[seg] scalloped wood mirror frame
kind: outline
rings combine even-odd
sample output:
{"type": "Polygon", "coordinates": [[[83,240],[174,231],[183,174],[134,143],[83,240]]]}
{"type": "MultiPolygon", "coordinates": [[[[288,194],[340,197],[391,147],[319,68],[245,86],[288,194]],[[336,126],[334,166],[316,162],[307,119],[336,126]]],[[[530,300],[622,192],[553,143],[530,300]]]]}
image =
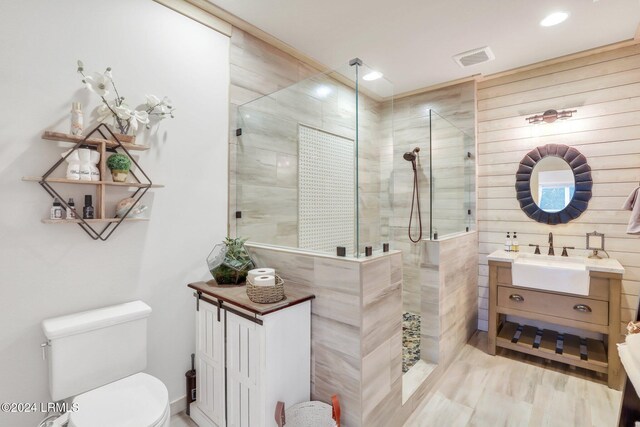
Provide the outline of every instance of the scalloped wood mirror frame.
{"type": "Polygon", "coordinates": [[[538,222],[553,225],[567,223],[579,217],[588,208],[588,203],[592,196],[592,188],[593,184],[590,167],[585,156],[576,149],[565,145],[555,144],[549,144],[532,149],[520,162],[516,175],[516,185],[517,199],[523,212],[530,218],[538,222]],[[537,205],[532,195],[531,188],[531,179],[534,168],[541,160],[550,156],[559,157],[567,163],[573,172],[575,184],[575,191],[571,200],[565,208],[557,212],[546,212],[537,205]]]}

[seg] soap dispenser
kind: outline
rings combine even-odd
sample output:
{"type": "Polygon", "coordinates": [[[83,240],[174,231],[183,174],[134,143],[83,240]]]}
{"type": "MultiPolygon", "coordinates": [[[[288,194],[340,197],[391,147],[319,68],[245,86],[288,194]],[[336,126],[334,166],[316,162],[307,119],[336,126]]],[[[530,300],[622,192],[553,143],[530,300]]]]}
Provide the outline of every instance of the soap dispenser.
{"type": "Polygon", "coordinates": [[[512,243],[510,235],[510,232],[507,232],[506,240],[505,242],[504,249],[506,252],[510,252],[511,250],[512,243]]]}

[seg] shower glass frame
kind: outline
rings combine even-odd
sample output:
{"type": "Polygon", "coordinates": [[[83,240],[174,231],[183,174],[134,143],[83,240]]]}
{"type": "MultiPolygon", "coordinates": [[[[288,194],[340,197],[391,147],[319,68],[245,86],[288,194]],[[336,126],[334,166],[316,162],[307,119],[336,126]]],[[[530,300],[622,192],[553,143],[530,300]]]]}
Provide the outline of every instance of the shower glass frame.
{"type": "Polygon", "coordinates": [[[471,136],[434,110],[428,109],[429,127],[429,240],[437,240],[464,232],[474,231],[475,227],[475,164],[473,159],[475,150],[475,138],[471,136]]]}
{"type": "MultiPolygon", "coordinates": [[[[373,69],[359,61],[340,69],[318,74],[238,106],[235,144],[231,144],[230,164],[231,168],[229,211],[230,234],[240,237],[247,237],[251,242],[312,252],[335,255],[337,246],[348,247],[346,257],[362,257],[365,251],[360,236],[361,215],[367,216],[367,208],[361,199],[361,174],[367,174],[371,168],[368,158],[361,158],[362,115],[368,116],[373,100],[393,104],[393,85],[384,78],[374,81],[361,80],[373,69]],[[321,216],[318,246],[303,244],[301,220],[305,211],[311,222],[321,216]],[[329,176],[302,158],[317,154],[317,162],[329,172],[336,162],[344,165],[329,176]],[[329,245],[331,238],[324,236],[340,228],[345,241],[337,240],[329,245]],[[331,191],[343,196],[330,200],[322,195],[331,191]],[[301,126],[311,142],[306,141],[302,152],[301,126]],[[349,161],[346,157],[346,144],[353,144],[349,161]],[[309,191],[316,192],[318,204],[314,205],[314,195],[302,198],[309,191]],[[341,223],[331,223],[334,211],[341,223]],[[303,164],[310,166],[303,171],[303,164]],[[335,157],[336,149],[341,156],[335,157]]],[[[303,239],[308,242],[313,230],[303,239]]]]}

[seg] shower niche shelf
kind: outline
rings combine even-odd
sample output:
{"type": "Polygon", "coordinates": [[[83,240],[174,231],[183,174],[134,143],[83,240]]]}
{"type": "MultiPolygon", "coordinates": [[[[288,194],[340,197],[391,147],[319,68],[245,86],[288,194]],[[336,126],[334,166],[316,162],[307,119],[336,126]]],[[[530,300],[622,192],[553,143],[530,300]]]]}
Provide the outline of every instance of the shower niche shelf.
{"type": "Polygon", "coordinates": [[[130,151],[147,151],[150,146],[121,142],[118,138],[105,124],[100,124],[85,136],[70,135],[58,132],[45,131],[42,138],[48,141],[63,142],[73,144],[73,146],[64,157],[60,158],[50,169],[41,176],[24,176],[22,181],[38,182],[52,198],[58,198],[65,212],[70,209],[65,198],[52,185],[89,185],[95,187],[95,219],[82,219],[80,213],[82,208],[77,206],[78,219],[41,219],[44,224],[77,224],[94,240],[106,241],[122,222],[146,222],[149,218],[131,218],[127,216],[150,188],[162,188],[164,185],[154,184],[130,153],[130,151]],[[51,177],[54,172],[61,166],[72,153],[81,148],[88,148],[97,150],[101,156],[98,164],[101,180],[97,181],[75,180],[51,177]],[[136,200],[122,218],[110,218],[105,215],[106,195],[108,187],[119,187],[123,189],[134,189],[130,197],[136,200]],[[135,166],[135,171],[130,169],[129,174],[134,181],[121,183],[105,180],[107,173],[106,159],[108,153],[118,153],[125,154],[135,166]],[[142,181],[137,175],[141,175],[142,181]]]}

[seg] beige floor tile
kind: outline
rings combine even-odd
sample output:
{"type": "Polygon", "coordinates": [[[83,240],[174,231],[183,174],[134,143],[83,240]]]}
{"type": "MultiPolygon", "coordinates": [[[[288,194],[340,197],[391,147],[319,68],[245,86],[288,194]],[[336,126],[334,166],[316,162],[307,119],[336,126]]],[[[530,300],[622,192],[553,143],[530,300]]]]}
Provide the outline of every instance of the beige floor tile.
{"type": "Polygon", "coordinates": [[[599,427],[616,426],[621,397],[621,392],[607,388],[606,378],[582,369],[502,349],[496,357],[486,354],[487,333],[479,332],[474,335],[423,400],[416,405],[416,409],[406,422],[404,427],[448,426],[496,427],[500,426],[561,427],[588,426],[599,427]]]}
{"type": "Polygon", "coordinates": [[[417,410],[417,414],[405,424],[405,427],[440,427],[444,426],[451,427],[460,427],[468,425],[473,412],[473,409],[454,402],[448,399],[438,391],[427,397],[428,401],[425,407],[417,410]]]}

